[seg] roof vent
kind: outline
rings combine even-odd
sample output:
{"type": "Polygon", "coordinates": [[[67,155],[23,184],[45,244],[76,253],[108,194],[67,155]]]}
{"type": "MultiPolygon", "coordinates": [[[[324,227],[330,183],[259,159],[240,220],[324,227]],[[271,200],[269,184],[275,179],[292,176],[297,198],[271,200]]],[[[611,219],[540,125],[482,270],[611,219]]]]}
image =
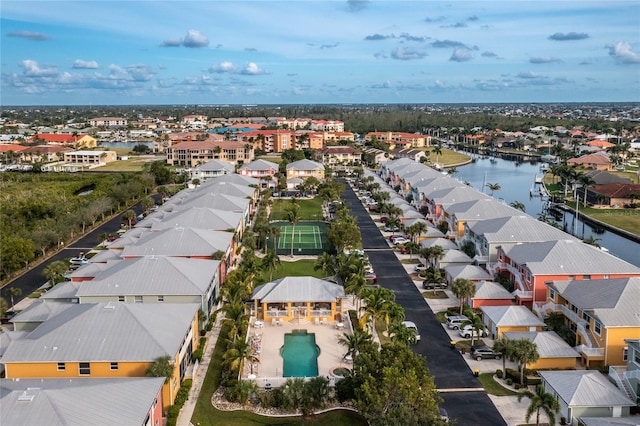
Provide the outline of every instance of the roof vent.
{"type": "Polygon", "coordinates": [[[110,303],[112,302],[107,303],[104,307],[104,309],[110,310],[114,310],[115,308],[115,306],[110,303]]]}
{"type": "Polygon", "coordinates": [[[18,397],[18,401],[29,402],[33,401],[33,400],[35,396],[34,394],[28,394],[26,391],[18,397]]]}

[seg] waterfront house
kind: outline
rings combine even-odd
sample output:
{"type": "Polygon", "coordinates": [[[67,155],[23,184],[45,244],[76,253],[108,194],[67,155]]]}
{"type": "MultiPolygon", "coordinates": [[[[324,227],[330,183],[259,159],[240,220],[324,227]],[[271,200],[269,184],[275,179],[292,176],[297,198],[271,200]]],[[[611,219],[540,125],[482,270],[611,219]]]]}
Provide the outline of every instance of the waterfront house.
{"type": "Polygon", "coordinates": [[[97,303],[93,304],[70,304],[69,308],[49,318],[24,337],[11,342],[0,360],[5,367],[6,379],[87,378],[145,377],[147,369],[160,357],[169,356],[173,371],[170,378],[163,386],[162,397],[165,410],[172,404],[192,361],[191,355],[199,346],[198,304],[97,303]]]}
{"type": "MultiPolygon", "coordinates": [[[[631,204],[636,203],[640,200],[640,184],[630,183],[610,183],[606,184],[596,185],[587,188],[587,199],[589,203],[596,205],[603,205],[616,208],[620,208],[631,204]]],[[[582,194],[582,189],[578,189],[578,195],[582,194]]]]}
{"type": "Polygon", "coordinates": [[[580,353],[583,364],[589,367],[596,367],[624,364],[628,355],[626,339],[636,339],[640,337],[640,277],[633,278],[601,279],[562,281],[554,281],[547,283],[547,303],[536,305],[535,310],[542,318],[552,313],[564,315],[566,324],[576,337],[576,349],[580,353]]]}
{"type": "Polygon", "coordinates": [[[163,412],[162,390],[164,378],[159,377],[148,378],[93,379],[25,379],[18,380],[0,379],[0,425],[76,425],[110,426],[115,425],[145,425],[154,426],[163,424],[163,412]]]}
{"type": "Polygon", "coordinates": [[[343,286],[324,280],[308,276],[299,277],[284,277],[256,287],[250,298],[253,302],[253,315],[259,320],[272,323],[276,321],[311,320],[321,322],[341,321],[343,312],[343,302],[345,295],[343,286]]]}
{"type": "Polygon", "coordinates": [[[474,245],[476,253],[475,260],[480,264],[487,264],[487,269],[491,271],[491,264],[496,263],[498,247],[507,244],[513,244],[531,242],[561,240],[569,238],[578,241],[561,230],[524,214],[519,215],[482,220],[472,223],[465,223],[465,233],[461,244],[469,242],[474,245]]]}
{"type": "Polygon", "coordinates": [[[482,220],[504,217],[522,215],[522,212],[504,203],[491,198],[480,198],[467,201],[459,202],[450,204],[443,207],[443,214],[441,220],[446,222],[449,230],[448,235],[453,236],[457,243],[461,241],[464,236],[466,222],[470,224],[482,220]]]}
{"type": "Polygon", "coordinates": [[[488,330],[493,339],[501,337],[503,333],[510,332],[529,332],[542,331],[546,324],[541,320],[526,307],[519,305],[509,305],[507,306],[480,306],[483,316],[483,322],[488,330]]]}
{"type": "Polygon", "coordinates": [[[575,239],[566,240],[562,239],[549,241],[514,244],[503,244],[497,248],[497,261],[493,266],[492,272],[499,272],[506,275],[508,279],[514,282],[516,290],[517,303],[531,305],[532,303],[545,302],[547,298],[547,289],[544,283],[555,280],[583,280],[608,279],[640,276],[640,268],[601,250],[596,247],[575,239]]]}
{"type": "Polygon", "coordinates": [[[631,407],[636,404],[630,400],[607,379],[603,374],[596,370],[577,370],[575,371],[539,371],[543,389],[554,396],[560,405],[559,415],[565,418],[568,425],[580,425],[580,417],[607,417],[620,418],[629,416],[631,407]]]}
{"type": "MultiPolygon", "coordinates": [[[[461,202],[469,201],[488,200],[493,198],[470,187],[465,185],[463,186],[454,186],[440,189],[424,194],[425,199],[429,202],[427,205],[429,217],[436,224],[446,220],[445,212],[448,206],[461,202]]],[[[453,228],[447,236],[455,237],[459,232],[453,228]]]]}
{"type": "Polygon", "coordinates": [[[598,170],[613,170],[613,163],[607,153],[602,151],[597,152],[579,157],[572,158],[567,160],[567,165],[572,166],[576,166],[598,170]]]}
{"type": "Polygon", "coordinates": [[[535,362],[527,364],[527,368],[535,370],[546,369],[575,369],[577,361],[580,357],[579,353],[568,344],[556,333],[552,331],[537,331],[533,332],[504,332],[503,335],[506,339],[513,341],[521,339],[525,339],[530,341],[535,344],[540,358],[535,362]]]}

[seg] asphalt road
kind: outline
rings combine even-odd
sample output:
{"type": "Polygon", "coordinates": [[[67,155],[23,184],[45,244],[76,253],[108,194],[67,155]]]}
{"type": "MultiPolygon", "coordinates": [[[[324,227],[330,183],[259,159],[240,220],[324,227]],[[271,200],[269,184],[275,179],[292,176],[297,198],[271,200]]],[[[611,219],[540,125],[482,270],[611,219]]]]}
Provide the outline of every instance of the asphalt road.
{"type": "MultiPolygon", "coordinates": [[[[80,252],[86,253],[92,249],[100,243],[99,236],[104,233],[113,234],[119,230],[122,222],[121,217],[123,213],[121,213],[74,241],[66,247],[24,273],[8,283],[3,287],[0,293],[3,298],[11,305],[11,296],[6,293],[7,288],[19,288],[22,292],[20,296],[15,296],[13,301],[17,304],[31,293],[46,283],[48,279],[43,274],[44,269],[52,262],[78,256],[80,252]]],[[[133,209],[139,215],[142,211],[139,202],[129,209],[133,209]]],[[[160,199],[156,193],[153,197],[156,202],[160,199]]]]}
{"type": "Polygon", "coordinates": [[[356,216],[361,232],[363,249],[367,254],[377,276],[377,284],[392,290],[396,293],[396,302],[404,308],[406,319],[416,323],[422,340],[413,346],[415,352],[425,356],[427,360],[427,364],[444,401],[443,406],[457,425],[472,425],[476,426],[487,425],[506,425],[502,417],[472,372],[460,353],[451,349],[449,337],[419,291],[371,217],[350,186],[346,184],[346,189],[342,198],[350,208],[352,216],[356,216]]]}

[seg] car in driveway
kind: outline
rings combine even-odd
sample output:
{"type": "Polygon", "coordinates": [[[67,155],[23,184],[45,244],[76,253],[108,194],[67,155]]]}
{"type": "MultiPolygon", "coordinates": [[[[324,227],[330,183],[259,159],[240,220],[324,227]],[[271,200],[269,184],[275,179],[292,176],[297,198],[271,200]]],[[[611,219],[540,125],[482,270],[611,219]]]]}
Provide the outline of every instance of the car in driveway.
{"type": "Polygon", "coordinates": [[[469,321],[468,317],[464,315],[458,315],[454,316],[449,316],[446,321],[446,325],[449,329],[453,329],[455,330],[459,329],[462,324],[469,321]]]}
{"type": "Polygon", "coordinates": [[[417,272],[422,272],[427,271],[428,268],[426,264],[420,263],[419,263],[414,267],[414,271],[417,272]]]}
{"type": "Polygon", "coordinates": [[[416,339],[416,341],[420,341],[421,337],[419,333],[418,329],[415,323],[411,321],[402,321],[404,322],[400,323],[409,329],[414,331],[416,339]]]}
{"type": "Polygon", "coordinates": [[[473,336],[474,338],[483,337],[487,335],[488,333],[486,329],[474,329],[472,325],[470,323],[459,328],[458,333],[461,337],[466,338],[470,338],[473,336]]]}
{"type": "Polygon", "coordinates": [[[398,232],[399,230],[400,229],[396,226],[390,226],[386,225],[384,229],[385,232],[398,232]]]}
{"type": "Polygon", "coordinates": [[[423,289],[427,290],[446,289],[448,284],[444,283],[439,283],[429,282],[428,280],[424,280],[422,285],[423,289]]]}
{"type": "Polygon", "coordinates": [[[396,245],[396,246],[405,244],[410,242],[410,240],[406,238],[402,237],[400,237],[393,240],[393,244],[396,245]]]}
{"type": "Polygon", "coordinates": [[[487,345],[482,345],[478,346],[472,346],[470,356],[478,361],[485,359],[501,359],[502,355],[501,353],[493,351],[491,347],[487,345]]]}
{"type": "Polygon", "coordinates": [[[75,257],[70,259],[70,264],[76,266],[78,266],[83,265],[88,263],[88,259],[85,257],[75,257]]]}

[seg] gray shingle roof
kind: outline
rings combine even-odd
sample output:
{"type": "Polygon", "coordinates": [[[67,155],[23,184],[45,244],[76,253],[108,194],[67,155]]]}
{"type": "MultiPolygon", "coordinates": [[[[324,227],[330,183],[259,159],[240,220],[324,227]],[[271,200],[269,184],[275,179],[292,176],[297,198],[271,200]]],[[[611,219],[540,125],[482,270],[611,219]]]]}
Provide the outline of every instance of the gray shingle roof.
{"type": "Polygon", "coordinates": [[[536,344],[540,358],[577,358],[581,355],[565,342],[562,338],[552,331],[541,331],[539,332],[505,332],[504,335],[507,339],[512,340],[526,339],[536,344]]]}
{"type": "Polygon", "coordinates": [[[510,305],[508,306],[482,306],[481,309],[485,316],[489,318],[497,327],[509,326],[543,326],[546,324],[542,321],[525,306],[517,305],[510,305]]]}
{"type": "Polygon", "coordinates": [[[345,297],[344,288],[340,285],[316,278],[307,276],[301,277],[286,277],[258,286],[251,295],[251,299],[267,303],[304,302],[310,301],[319,302],[330,302],[345,297]]]}
{"type": "Polygon", "coordinates": [[[586,243],[576,239],[534,242],[512,245],[505,245],[503,249],[509,258],[521,265],[526,264],[533,274],[540,275],[568,274],[572,275],[585,274],[640,274],[640,268],[586,243]]]}
{"type": "Polygon", "coordinates": [[[577,370],[575,371],[539,371],[540,375],[555,391],[569,406],[590,407],[631,406],[636,405],[624,395],[601,373],[595,370],[577,370]]]}
{"type": "Polygon", "coordinates": [[[103,361],[107,362],[130,361],[152,361],[159,357],[167,355],[174,356],[181,347],[185,335],[197,313],[200,304],[154,304],[101,303],[97,304],[71,304],[71,307],[45,321],[25,337],[10,343],[2,359],[4,363],[42,362],[103,361]]]}
{"type": "Polygon", "coordinates": [[[0,424],[11,425],[85,426],[142,425],[164,382],[164,378],[120,378],[116,379],[22,379],[18,381],[6,379],[0,380],[0,402],[2,406],[0,413],[0,424]]]}

